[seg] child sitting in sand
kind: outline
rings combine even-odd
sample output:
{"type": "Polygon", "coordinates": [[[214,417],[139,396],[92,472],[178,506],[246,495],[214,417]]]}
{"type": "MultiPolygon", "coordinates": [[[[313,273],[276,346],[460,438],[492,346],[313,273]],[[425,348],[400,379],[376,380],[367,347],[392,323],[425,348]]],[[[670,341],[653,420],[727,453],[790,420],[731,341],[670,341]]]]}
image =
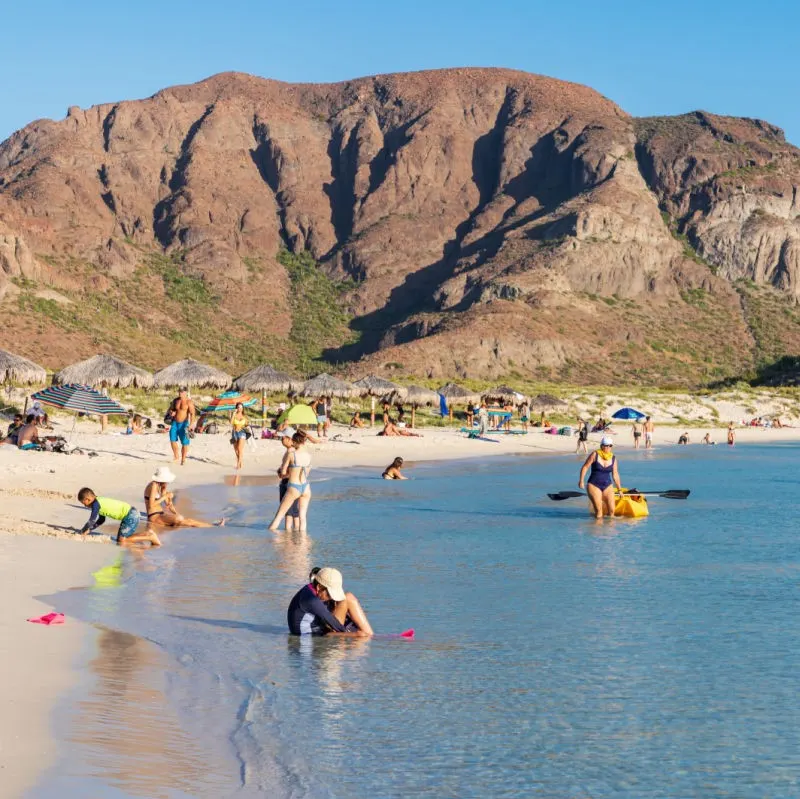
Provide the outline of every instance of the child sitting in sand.
{"type": "Polygon", "coordinates": [[[402,457],[396,457],[390,465],[386,467],[382,475],[383,479],[388,480],[406,480],[409,479],[400,472],[404,462],[402,457]]]}
{"type": "Polygon", "coordinates": [[[148,542],[155,547],[161,546],[161,542],[153,530],[149,528],[143,533],[136,533],[140,519],[140,515],[138,510],[125,502],[105,497],[98,497],[92,489],[85,487],[78,492],[77,499],[86,507],[91,509],[90,517],[86,524],[77,532],[85,538],[87,534],[103,524],[107,518],[119,520],[120,524],[116,540],[119,545],[126,546],[139,543],[148,542]]]}

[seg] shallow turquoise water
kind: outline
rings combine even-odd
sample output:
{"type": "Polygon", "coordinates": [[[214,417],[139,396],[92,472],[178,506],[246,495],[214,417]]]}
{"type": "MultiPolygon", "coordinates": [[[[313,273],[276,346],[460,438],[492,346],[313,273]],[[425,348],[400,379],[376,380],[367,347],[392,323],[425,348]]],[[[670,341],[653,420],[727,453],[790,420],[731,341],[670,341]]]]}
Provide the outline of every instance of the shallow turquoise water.
{"type": "Polygon", "coordinates": [[[653,499],[649,519],[593,522],[582,500],[552,503],[545,492],[575,487],[579,463],[571,458],[517,458],[416,466],[408,483],[387,483],[368,470],[316,471],[309,538],[264,531],[278,492],[274,486],[213,486],[194,494],[197,512],[211,518],[227,504],[234,521],[226,530],[173,532],[163,550],[120,564],[120,584],[58,596],[58,609],[105,626],[85,683],[61,715],[66,753],[35,796],[506,797],[795,797],[800,795],[800,635],[798,631],[798,497],[794,470],[798,447],[775,445],[767,447],[661,448],[652,454],[620,452],[623,482],[641,489],[692,488],[687,502],[653,499]],[[286,636],[285,608],[313,565],[337,565],[380,633],[416,628],[417,640],[302,640],[286,636]]]}

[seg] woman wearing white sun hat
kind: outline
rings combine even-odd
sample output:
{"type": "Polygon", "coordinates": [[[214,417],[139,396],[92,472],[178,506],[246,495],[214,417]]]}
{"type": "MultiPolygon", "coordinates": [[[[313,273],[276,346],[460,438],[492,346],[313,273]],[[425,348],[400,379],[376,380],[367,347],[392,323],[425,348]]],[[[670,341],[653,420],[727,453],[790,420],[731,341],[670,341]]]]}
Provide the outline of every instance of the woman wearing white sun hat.
{"type": "Polygon", "coordinates": [[[601,440],[599,449],[589,454],[581,469],[579,480],[579,488],[583,488],[586,473],[590,472],[588,482],[586,487],[594,515],[598,518],[602,518],[604,514],[610,516],[614,516],[616,499],[615,494],[615,485],[617,491],[621,491],[621,483],[618,470],[617,460],[612,451],[613,439],[604,435],[601,440]]]}
{"type": "Polygon", "coordinates": [[[214,524],[193,519],[182,516],[176,509],[173,502],[174,496],[168,489],[168,484],[176,479],[175,474],[167,467],[159,467],[152,476],[144,491],[144,498],[148,524],[166,527],[187,527],[204,528],[224,525],[224,519],[214,524]]]}

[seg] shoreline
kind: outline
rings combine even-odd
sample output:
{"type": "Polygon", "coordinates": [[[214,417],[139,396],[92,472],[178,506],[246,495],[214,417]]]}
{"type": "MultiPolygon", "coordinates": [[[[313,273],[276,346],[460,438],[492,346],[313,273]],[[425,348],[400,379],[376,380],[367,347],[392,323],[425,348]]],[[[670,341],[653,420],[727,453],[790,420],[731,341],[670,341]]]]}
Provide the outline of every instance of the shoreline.
{"type": "MultiPolygon", "coordinates": [[[[111,562],[120,550],[109,544],[116,528],[106,523],[102,534],[82,541],[63,528],[83,525],[87,512],[74,497],[83,484],[142,508],[142,490],[158,466],[169,465],[178,476],[175,487],[179,509],[182,490],[235,479],[233,452],[226,435],[195,437],[186,467],[174,466],[165,435],[126,436],[80,431],[78,445],[86,452],[98,452],[97,457],[21,451],[9,446],[0,446],[0,469],[5,474],[0,494],[0,576],[4,577],[0,595],[0,628],[6,631],[6,675],[0,694],[0,705],[5,711],[0,722],[0,773],[9,796],[21,795],[45,772],[58,744],[53,735],[52,720],[56,704],[75,683],[86,664],[80,662],[91,647],[92,627],[68,618],[65,625],[52,628],[28,623],[24,620],[53,610],[35,598],[89,583],[89,573],[111,562]],[[28,696],[18,690],[25,684],[37,686],[28,696]]],[[[575,455],[576,436],[554,436],[534,428],[526,435],[486,434],[499,443],[471,440],[456,430],[436,427],[420,428],[423,437],[382,438],[375,435],[377,428],[356,430],[335,426],[328,441],[310,447],[315,469],[382,468],[397,455],[403,456],[413,478],[413,462],[481,459],[503,456],[572,455],[578,468],[580,458],[575,455]]],[[[282,446],[275,439],[249,442],[241,477],[243,483],[256,478],[265,482],[273,476],[282,456],[282,446]]],[[[737,444],[800,443],[800,428],[769,429],[737,427],[737,444]]],[[[683,427],[658,425],[653,442],[661,453],[675,446],[683,427]]],[[[725,427],[689,428],[691,450],[708,430],[718,445],[725,446],[725,427]]],[[[617,452],[625,453],[634,450],[628,422],[614,425],[617,452]]],[[[600,434],[590,434],[589,451],[599,443],[600,434]]],[[[169,533],[163,543],[169,548],[169,533]]]]}

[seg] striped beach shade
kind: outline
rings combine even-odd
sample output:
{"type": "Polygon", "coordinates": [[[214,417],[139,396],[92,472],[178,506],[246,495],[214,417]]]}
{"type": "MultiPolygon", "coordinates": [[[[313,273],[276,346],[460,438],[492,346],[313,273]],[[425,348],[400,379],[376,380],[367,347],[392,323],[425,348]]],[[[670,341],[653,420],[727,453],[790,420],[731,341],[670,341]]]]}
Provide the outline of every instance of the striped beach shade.
{"type": "Polygon", "coordinates": [[[229,391],[221,394],[214,398],[207,406],[202,409],[202,413],[233,411],[238,403],[242,403],[243,407],[251,407],[257,403],[257,399],[246,394],[236,391],[229,391]]]}
{"type": "Polygon", "coordinates": [[[72,411],[98,415],[127,414],[127,410],[114,400],[87,386],[76,384],[66,384],[49,387],[32,395],[33,399],[52,406],[72,411]]]}

